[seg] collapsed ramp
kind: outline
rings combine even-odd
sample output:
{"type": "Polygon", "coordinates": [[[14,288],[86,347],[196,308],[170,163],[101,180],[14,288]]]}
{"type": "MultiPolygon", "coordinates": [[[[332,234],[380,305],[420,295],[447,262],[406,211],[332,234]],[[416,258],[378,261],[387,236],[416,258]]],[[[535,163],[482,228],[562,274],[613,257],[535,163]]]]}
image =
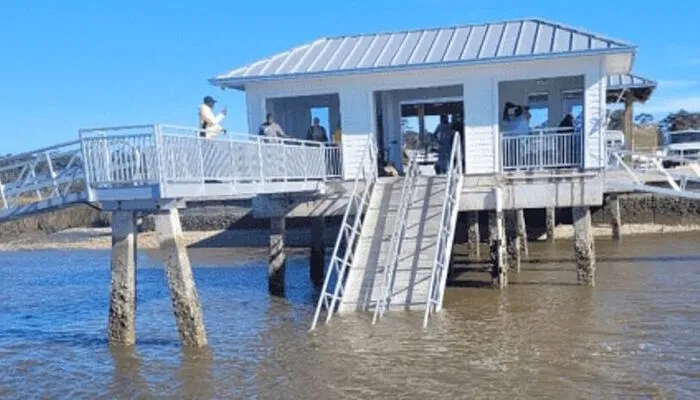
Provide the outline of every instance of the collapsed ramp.
{"type": "Polygon", "coordinates": [[[440,221],[447,183],[447,176],[436,176],[424,177],[416,177],[412,190],[413,201],[407,205],[405,212],[401,214],[402,190],[401,180],[378,181],[372,201],[366,214],[360,238],[345,286],[345,292],[340,305],[340,311],[366,311],[374,309],[383,298],[386,303],[385,310],[424,310],[429,302],[431,277],[438,246],[438,238],[440,231],[440,221]],[[400,238],[401,246],[392,246],[392,235],[396,227],[401,224],[405,225],[400,238]],[[392,251],[396,251],[396,261],[392,268],[392,251]],[[385,271],[389,277],[389,283],[385,281],[385,271]]]}

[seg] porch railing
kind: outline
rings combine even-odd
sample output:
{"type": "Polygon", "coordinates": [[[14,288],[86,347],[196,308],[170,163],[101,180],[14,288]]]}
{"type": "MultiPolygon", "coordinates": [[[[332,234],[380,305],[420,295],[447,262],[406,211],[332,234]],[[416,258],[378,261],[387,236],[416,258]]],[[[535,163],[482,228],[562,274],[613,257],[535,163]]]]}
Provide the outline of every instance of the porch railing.
{"type": "Polygon", "coordinates": [[[81,130],[81,141],[88,183],[95,188],[108,188],[175,183],[203,183],[214,181],[218,183],[283,182],[292,181],[322,180],[341,177],[341,149],[316,142],[295,139],[269,138],[244,134],[231,134],[214,139],[200,138],[200,129],[167,125],[145,125],[139,126],[116,127],[81,130]]]}
{"type": "Polygon", "coordinates": [[[527,133],[517,132],[501,132],[501,153],[503,171],[549,169],[558,168],[570,168],[581,167],[583,158],[582,136],[580,132],[565,128],[547,128],[533,130],[527,133]]]}

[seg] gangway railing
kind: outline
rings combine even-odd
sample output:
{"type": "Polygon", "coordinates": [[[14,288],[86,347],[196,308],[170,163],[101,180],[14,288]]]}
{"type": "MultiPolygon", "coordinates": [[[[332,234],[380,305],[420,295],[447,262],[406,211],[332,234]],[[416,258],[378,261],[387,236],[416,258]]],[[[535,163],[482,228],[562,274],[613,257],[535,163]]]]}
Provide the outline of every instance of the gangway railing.
{"type": "Polygon", "coordinates": [[[37,202],[63,197],[71,194],[83,192],[85,188],[82,157],[80,141],[73,141],[0,159],[0,206],[6,210],[37,202]]]}
{"type": "Polygon", "coordinates": [[[443,302],[446,283],[451,256],[455,230],[459,208],[459,202],[463,178],[463,168],[460,135],[455,135],[453,142],[447,176],[447,181],[441,215],[436,251],[428,289],[428,301],[425,309],[423,327],[427,326],[430,315],[441,310],[443,302]]]}
{"type": "Polygon", "coordinates": [[[390,249],[382,271],[381,280],[381,291],[376,303],[373,315],[372,324],[375,324],[379,318],[383,317],[390,304],[394,286],[396,268],[397,268],[408,223],[408,212],[413,203],[419,169],[417,157],[411,156],[408,163],[407,172],[403,182],[399,206],[397,210],[395,223],[391,238],[390,249]]]}
{"type": "Polygon", "coordinates": [[[685,191],[688,182],[700,182],[700,166],[697,161],[688,159],[654,153],[643,153],[620,150],[610,150],[608,153],[608,161],[606,171],[614,170],[616,169],[625,171],[635,186],[642,186],[646,185],[642,174],[647,174],[650,172],[655,172],[663,176],[668,184],[673,190],[678,192],[685,191]],[[690,170],[691,174],[682,174],[674,173],[673,170],[665,167],[668,162],[679,166],[686,167],[690,170]],[[640,160],[644,162],[638,166],[640,160]]]}
{"type": "Polygon", "coordinates": [[[311,326],[310,331],[315,329],[323,310],[326,311],[325,323],[329,323],[336,312],[344,292],[344,286],[348,270],[352,264],[354,251],[361,235],[363,216],[368,206],[378,178],[378,150],[373,136],[369,135],[366,149],[362,157],[354,183],[342,221],[329,266],[324,281],[311,326]]]}

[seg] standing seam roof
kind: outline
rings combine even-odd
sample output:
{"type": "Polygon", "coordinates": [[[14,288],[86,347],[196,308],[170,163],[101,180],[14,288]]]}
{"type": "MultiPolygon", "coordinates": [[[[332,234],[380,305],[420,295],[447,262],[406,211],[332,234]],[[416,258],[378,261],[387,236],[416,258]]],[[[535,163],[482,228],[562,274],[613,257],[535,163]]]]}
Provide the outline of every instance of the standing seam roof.
{"type": "Polygon", "coordinates": [[[243,83],[265,78],[278,78],[311,73],[323,74],[347,71],[454,63],[466,63],[518,57],[561,55],[569,53],[581,53],[605,50],[633,50],[634,45],[618,40],[541,19],[523,19],[519,20],[433,29],[323,38],[233,70],[212,79],[212,83],[243,83]]]}

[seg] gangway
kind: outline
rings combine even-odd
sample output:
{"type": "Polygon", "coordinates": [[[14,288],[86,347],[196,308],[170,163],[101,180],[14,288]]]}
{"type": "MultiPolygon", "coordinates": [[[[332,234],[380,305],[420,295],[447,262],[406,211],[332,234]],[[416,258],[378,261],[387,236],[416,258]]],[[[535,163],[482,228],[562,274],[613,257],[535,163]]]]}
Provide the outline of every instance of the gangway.
{"type": "Polygon", "coordinates": [[[398,310],[424,310],[426,316],[441,309],[455,229],[463,174],[459,137],[456,135],[450,160],[450,167],[446,175],[429,176],[417,175],[417,166],[410,164],[406,177],[374,178],[370,191],[365,192],[368,198],[363,209],[363,218],[354,217],[355,224],[349,224],[351,212],[346,212],[340,235],[351,237],[349,246],[341,246],[341,237],[337,243],[311,328],[315,329],[322,310],[326,311],[326,323],[337,312],[360,311],[374,311],[373,322],[387,311],[398,310]]]}
{"type": "Polygon", "coordinates": [[[193,128],[155,124],[147,125],[82,129],[77,140],[1,159],[0,164],[0,221],[19,218],[34,213],[67,207],[80,203],[112,205],[122,202],[140,202],[141,206],[155,208],[160,202],[179,199],[231,198],[271,193],[316,192],[323,190],[324,182],[341,178],[340,149],[315,142],[293,139],[273,139],[243,134],[227,136],[213,140],[199,137],[200,130],[193,128]]]}
{"type": "Polygon", "coordinates": [[[617,150],[610,150],[606,173],[606,192],[610,193],[619,192],[633,192],[650,193],[681,198],[700,199],[700,176],[700,166],[697,161],[664,155],[617,150]],[[664,166],[669,161],[679,166],[675,168],[668,168],[664,166]],[[646,160],[641,165],[633,160],[646,160]]]}

